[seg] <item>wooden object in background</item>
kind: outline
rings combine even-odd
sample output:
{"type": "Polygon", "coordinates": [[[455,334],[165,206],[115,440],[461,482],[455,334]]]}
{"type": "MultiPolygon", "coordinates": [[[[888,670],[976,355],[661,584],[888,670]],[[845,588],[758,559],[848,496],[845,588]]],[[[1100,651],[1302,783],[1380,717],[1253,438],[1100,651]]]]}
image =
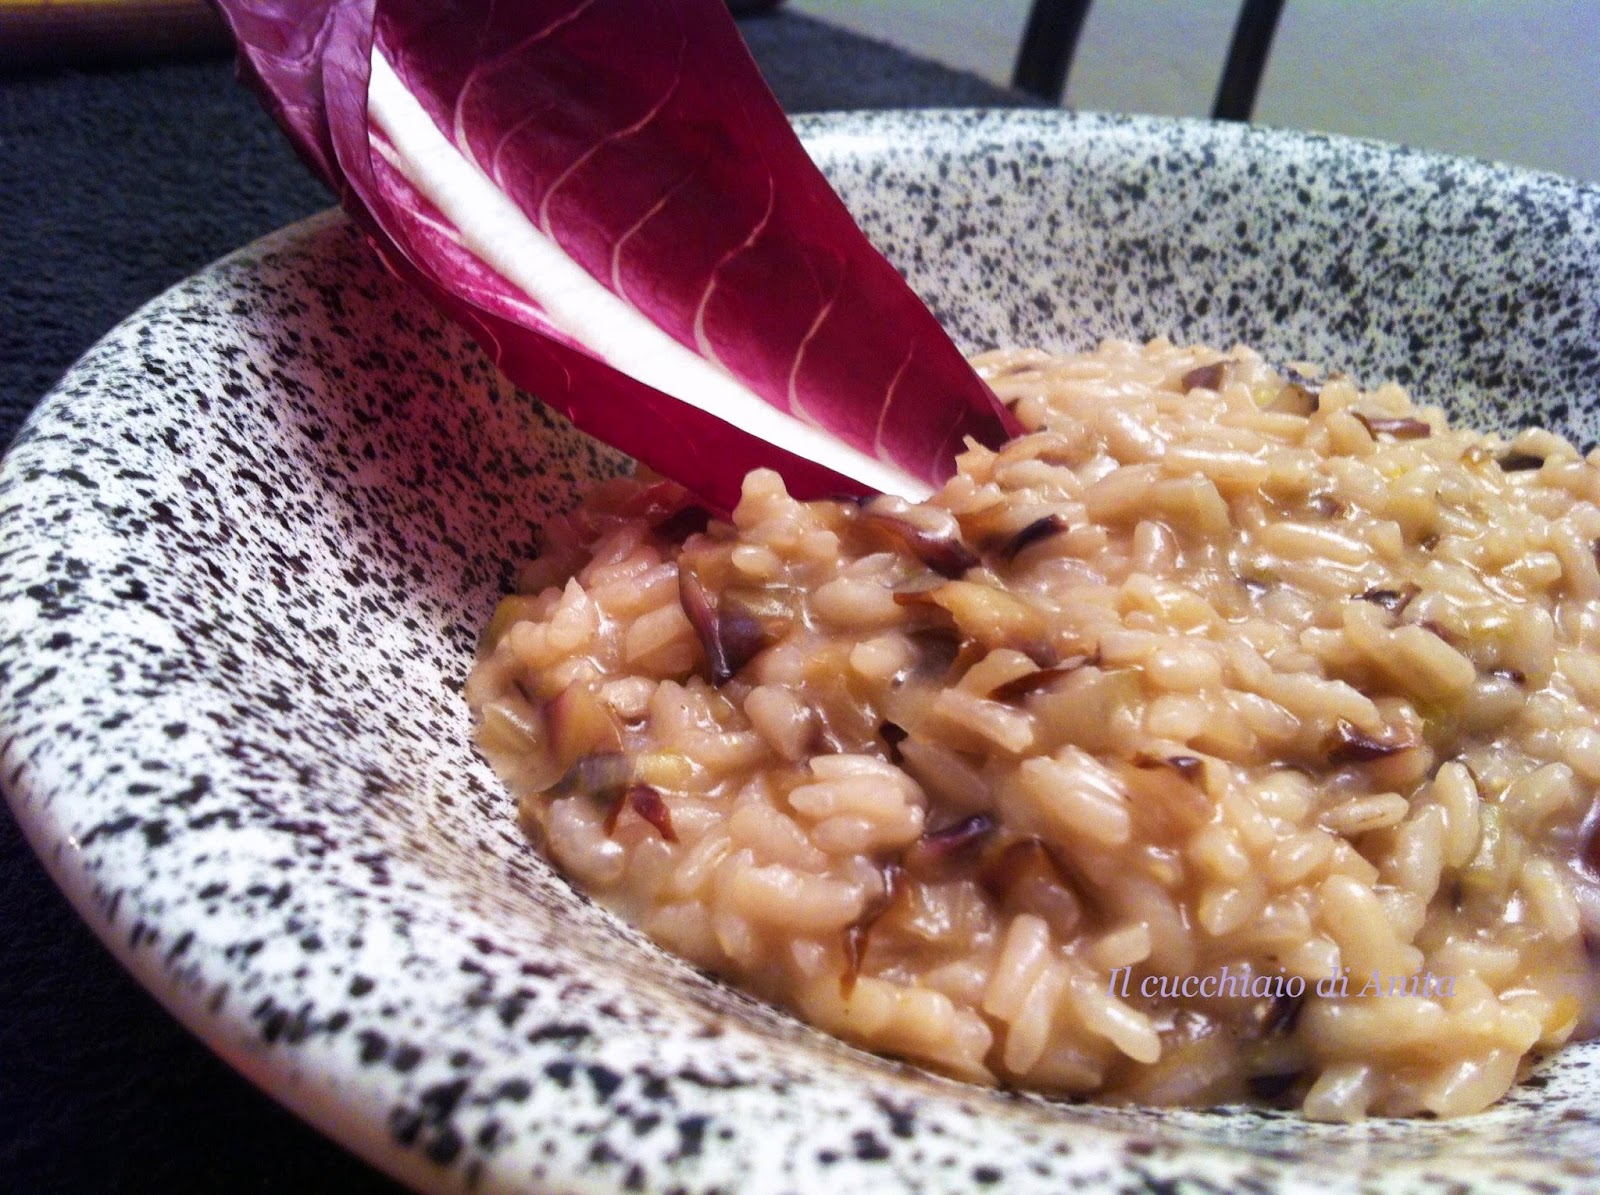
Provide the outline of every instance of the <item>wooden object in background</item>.
{"type": "Polygon", "coordinates": [[[0,73],[40,67],[71,66],[222,54],[231,51],[231,39],[222,21],[207,0],[0,0],[0,73]]]}

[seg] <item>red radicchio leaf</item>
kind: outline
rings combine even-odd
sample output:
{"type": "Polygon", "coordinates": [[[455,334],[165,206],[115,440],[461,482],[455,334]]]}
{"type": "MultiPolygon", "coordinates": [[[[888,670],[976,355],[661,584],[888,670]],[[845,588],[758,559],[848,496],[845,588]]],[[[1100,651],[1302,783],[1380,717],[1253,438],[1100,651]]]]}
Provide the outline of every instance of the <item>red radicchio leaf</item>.
{"type": "Polygon", "coordinates": [[[475,335],[507,375],[568,415],[577,425],[690,487],[718,511],[731,509],[749,468],[776,467],[798,497],[889,488],[915,497],[950,474],[964,436],[996,445],[1017,427],[892,266],[872,248],[803,149],[746,50],[722,0],[453,0],[219,0],[239,42],[242,68],[307,161],[334,189],[392,268],[475,335]],[[714,414],[697,406],[719,393],[727,400],[714,414]]]}
{"type": "Polygon", "coordinates": [[[1378,605],[1391,613],[1399,615],[1421,591],[1420,587],[1411,581],[1399,588],[1372,587],[1357,595],[1358,599],[1378,605]]]}
{"type": "Polygon", "coordinates": [[[719,686],[731,678],[732,674],[723,652],[717,624],[717,611],[705,589],[692,571],[680,568],[679,581],[680,605],[700,641],[713,683],[719,686]]]}

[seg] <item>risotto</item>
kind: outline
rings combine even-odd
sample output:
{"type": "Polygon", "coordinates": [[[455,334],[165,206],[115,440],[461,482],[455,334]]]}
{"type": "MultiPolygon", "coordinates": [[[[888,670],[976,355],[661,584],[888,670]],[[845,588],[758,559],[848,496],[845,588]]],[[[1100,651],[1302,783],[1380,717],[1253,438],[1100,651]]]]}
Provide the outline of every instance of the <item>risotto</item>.
{"type": "Polygon", "coordinates": [[[1029,431],[997,451],[969,447],[955,476],[927,503],[792,500],[774,473],[751,473],[730,522],[712,518],[673,484],[642,476],[605,483],[546,529],[546,546],[496,612],[468,686],[484,751],[514,793],[525,830],[575,882],[668,948],[852,1042],[975,1082],[1154,1105],[1270,1102],[1321,1119],[1472,1113],[1501,1097],[1538,1055],[1590,1030],[1599,1000],[1589,943],[1600,924],[1600,879],[1590,817],[1600,762],[1600,457],[1533,430],[1508,441],[1455,429],[1393,385],[1364,393],[1348,379],[1160,341],[1068,356],[1013,350],[979,357],[978,369],[1029,431]]]}

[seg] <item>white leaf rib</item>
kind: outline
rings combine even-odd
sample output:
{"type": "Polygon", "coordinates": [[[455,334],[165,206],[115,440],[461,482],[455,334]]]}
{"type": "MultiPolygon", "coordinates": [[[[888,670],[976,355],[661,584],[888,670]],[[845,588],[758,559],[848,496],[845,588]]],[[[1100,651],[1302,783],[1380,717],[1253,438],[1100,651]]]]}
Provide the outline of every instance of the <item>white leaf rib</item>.
{"type": "Polygon", "coordinates": [[[908,346],[904,359],[894,374],[886,391],[885,400],[880,409],[874,435],[873,452],[875,456],[882,457],[885,450],[883,435],[896,392],[915,354],[915,342],[908,346]]]}
{"type": "MultiPolygon", "coordinates": [[[[476,68],[469,72],[453,104],[453,138],[457,147],[468,160],[477,162],[466,134],[464,115],[468,95],[474,84],[481,76],[476,68]]],[[[493,24],[497,0],[490,0],[475,57],[481,59],[486,46],[487,32],[493,24]]]]}
{"type": "Polygon", "coordinates": [[[823,426],[800,399],[797,383],[809,346],[836,305],[837,290],[822,306],[812,321],[796,350],[786,382],[786,397],[790,413],[814,426],[823,426]]]}
{"type": "Polygon", "coordinates": [[[622,278],[621,265],[624,246],[670,202],[673,197],[695,177],[695,172],[691,170],[665,191],[657,201],[632,225],[620,235],[613,247],[611,265],[611,289],[621,297],[627,298],[622,278]]]}
{"type": "Polygon", "coordinates": [[[504,187],[504,179],[501,162],[506,150],[517,135],[542,117],[549,107],[530,110],[528,115],[510,125],[496,141],[490,156],[490,160],[485,172],[498,187],[504,187]]]}
{"type": "MultiPolygon", "coordinates": [[[[544,324],[597,358],[642,383],[800,457],[817,462],[874,489],[920,500],[932,491],[927,484],[892,463],[878,460],[763,400],[726,370],[694,353],[596,279],[542,232],[491,179],[458,151],[375,48],[372,60],[369,112],[377,131],[388,138],[397,156],[396,167],[459,231],[465,248],[520,293],[543,307],[544,324]]],[[[769,175],[767,211],[740,248],[728,253],[718,270],[766,229],[775,205],[775,185],[769,175]]],[[[702,338],[704,307],[714,287],[714,277],[695,317],[702,338]]]]}
{"type": "Polygon", "coordinates": [[[660,98],[636,121],[603,137],[570,164],[547,188],[540,204],[537,224],[548,235],[552,235],[549,218],[550,205],[557,192],[580,168],[608,146],[644,128],[657,117],[676,94],[682,81],[682,68],[685,43],[680,42],[678,58],[672,81],[660,98]]]}
{"type": "Polygon", "coordinates": [[[721,359],[705,332],[706,313],[717,287],[717,275],[733,260],[751,247],[769,224],[775,209],[776,183],[768,171],[767,176],[767,204],[762,215],[742,242],[728,251],[708,272],[706,285],[696,309],[692,325],[696,351],[707,360],[723,367],[721,359]]]}
{"type": "MultiPolygon", "coordinates": [[[[465,126],[465,110],[467,95],[478,80],[494,73],[530,47],[551,36],[560,29],[576,20],[592,7],[596,0],[584,0],[576,8],[496,55],[481,62],[469,72],[458,93],[453,108],[453,142],[467,160],[481,167],[470,145],[465,126]]],[[[491,165],[495,167],[492,177],[499,181],[498,163],[503,143],[513,134],[509,131],[497,143],[491,155],[491,165]]],[[[492,23],[494,6],[492,2],[485,25],[492,23]]]]}

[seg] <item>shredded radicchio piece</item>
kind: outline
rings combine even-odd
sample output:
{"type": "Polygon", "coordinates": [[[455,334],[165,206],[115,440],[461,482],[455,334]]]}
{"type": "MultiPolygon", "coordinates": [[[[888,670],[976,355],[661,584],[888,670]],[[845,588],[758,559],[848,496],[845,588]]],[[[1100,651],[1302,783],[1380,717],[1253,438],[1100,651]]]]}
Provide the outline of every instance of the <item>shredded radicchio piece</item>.
{"type": "Polygon", "coordinates": [[[1461,636],[1436,620],[1430,619],[1419,620],[1417,625],[1453,647],[1459,647],[1462,642],[1461,636]]]}
{"type": "Polygon", "coordinates": [[[693,572],[680,566],[679,575],[680,605],[699,639],[710,664],[715,681],[721,655],[720,638],[716,629],[717,613],[712,605],[710,597],[693,572]]]}
{"type": "Polygon", "coordinates": [[[903,727],[891,721],[885,720],[880,727],[879,732],[880,736],[886,744],[890,761],[899,767],[903,762],[903,757],[898,746],[910,736],[903,727]]]}
{"type": "Polygon", "coordinates": [[[632,778],[633,766],[627,756],[619,752],[605,752],[582,756],[548,791],[548,796],[555,797],[581,795],[590,797],[602,803],[616,800],[623,794],[632,778]]]}
{"type": "Polygon", "coordinates": [[[681,543],[692,535],[705,532],[711,519],[711,512],[703,506],[692,504],[683,507],[665,517],[653,527],[653,533],[662,539],[672,543],[681,543]]]}
{"type": "Polygon", "coordinates": [[[700,641],[706,657],[711,681],[718,687],[724,685],[768,645],[765,624],[736,602],[725,601],[720,608],[714,606],[703,586],[691,571],[680,569],[679,584],[681,606],[700,641]]]}
{"type": "Polygon", "coordinates": [[[1070,884],[1067,877],[1046,845],[1036,838],[1028,838],[1013,842],[985,859],[979,871],[979,881],[989,894],[999,900],[1004,901],[1018,883],[1032,875],[1045,871],[1053,881],[1065,885],[1070,884]]]}
{"type": "Polygon", "coordinates": [[[984,841],[995,831],[997,824],[991,816],[980,813],[923,834],[919,841],[911,847],[906,856],[907,865],[914,868],[936,865],[968,851],[984,841]]]}
{"type": "Polygon", "coordinates": [[[1346,507],[1343,502],[1329,494],[1314,494],[1307,499],[1307,508],[1320,517],[1330,519],[1336,519],[1346,513],[1346,507]]]}
{"type": "Polygon", "coordinates": [[[1329,764],[1336,766],[1352,763],[1364,763],[1379,760],[1409,749],[1413,744],[1384,742],[1366,734],[1345,719],[1339,718],[1326,746],[1326,751],[1329,764]]]}
{"type": "Polygon", "coordinates": [[[928,568],[946,578],[959,578],[969,569],[977,566],[981,560],[960,540],[958,530],[938,532],[923,528],[895,515],[868,510],[862,521],[883,531],[902,544],[928,568]]]}
{"type": "Polygon", "coordinates": [[[1320,387],[1292,369],[1287,371],[1288,382],[1264,409],[1273,414],[1289,414],[1307,417],[1317,412],[1320,406],[1320,387]]]}
{"type": "Polygon", "coordinates": [[[1041,668],[996,686],[988,695],[991,700],[1013,702],[1033,693],[1047,688],[1091,662],[1091,656],[1073,656],[1051,667],[1041,668]]]}
{"type": "Polygon", "coordinates": [[[1260,1024],[1261,1037],[1285,1036],[1294,1031],[1305,1002],[1305,995],[1293,996],[1284,991],[1274,996],[1266,1008],[1260,1024]]]}
{"type": "Polygon", "coordinates": [[[1013,536],[1005,545],[1002,551],[1003,557],[1008,561],[1013,560],[1024,550],[1037,543],[1065,532],[1068,528],[1068,524],[1060,515],[1050,514],[1030,522],[1013,536]]]}
{"type": "Polygon", "coordinates": [[[1514,472],[1534,470],[1541,468],[1545,462],[1543,458],[1530,454],[1512,451],[1496,459],[1496,462],[1504,472],[1514,472]]]}
{"type": "Polygon", "coordinates": [[[624,800],[618,803],[618,811],[624,803],[629,804],[642,819],[655,828],[664,840],[670,843],[677,840],[669,809],[659,791],[650,785],[636,784],[627,790],[624,800]]]}
{"type": "Polygon", "coordinates": [[[949,627],[928,627],[911,632],[907,635],[917,654],[915,669],[919,676],[929,679],[940,679],[946,676],[960,654],[962,643],[959,633],[949,627]]]}
{"type": "Polygon", "coordinates": [[[1141,755],[1133,760],[1136,767],[1145,768],[1167,767],[1176,772],[1185,780],[1197,786],[1203,786],[1205,777],[1205,767],[1204,760],[1191,755],[1177,755],[1165,757],[1141,755]]]}
{"type": "Polygon", "coordinates": [[[1184,393],[1198,388],[1216,391],[1220,389],[1226,377],[1228,361],[1218,361],[1194,368],[1183,375],[1180,384],[1184,393]]]}
{"type": "Polygon", "coordinates": [[[1358,412],[1351,412],[1375,440],[1380,434],[1387,434],[1398,440],[1416,439],[1429,437],[1432,433],[1431,425],[1421,420],[1410,417],[1382,417],[1368,416],[1358,412]]]}
{"type": "Polygon", "coordinates": [[[894,904],[901,890],[902,871],[899,863],[891,862],[880,868],[883,884],[882,892],[875,900],[871,901],[858,919],[846,929],[844,947],[847,964],[840,980],[841,994],[846,1000],[853,993],[867,949],[872,928],[894,904]]]}
{"type": "MultiPolygon", "coordinates": [[[[1596,802],[1585,816],[1579,828],[1577,862],[1591,880],[1600,880],[1600,802],[1596,802]]],[[[1586,935],[1586,945],[1590,945],[1590,938],[1586,935]]],[[[1477,781],[1476,773],[1472,778],[1477,781]]]]}
{"type": "Polygon", "coordinates": [[[1291,414],[1308,417],[1318,411],[1320,404],[1320,395],[1309,390],[1303,386],[1291,384],[1282,389],[1278,395],[1265,409],[1272,413],[1291,414]]]}
{"type": "Polygon", "coordinates": [[[1421,591],[1420,587],[1411,581],[1398,589],[1376,587],[1370,588],[1358,595],[1359,600],[1371,602],[1396,615],[1400,614],[1421,591]]]}
{"type": "Polygon", "coordinates": [[[1275,1103],[1285,1097],[1302,1078],[1302,1072],[1291,1072],[1280,1074],[1270,1074],[1253,1076],[1246,1081],[1250,1091],[1255,1098],[1268,1103],[1275,1103]]]}
{"type": "Polygon", "coordinates": [[[725,599],[719,608],[718,627],[723,646],[723,653],[730,677],[737,674],[769,644],[767,630],[761,619],[737,602],[725,599]]]}

